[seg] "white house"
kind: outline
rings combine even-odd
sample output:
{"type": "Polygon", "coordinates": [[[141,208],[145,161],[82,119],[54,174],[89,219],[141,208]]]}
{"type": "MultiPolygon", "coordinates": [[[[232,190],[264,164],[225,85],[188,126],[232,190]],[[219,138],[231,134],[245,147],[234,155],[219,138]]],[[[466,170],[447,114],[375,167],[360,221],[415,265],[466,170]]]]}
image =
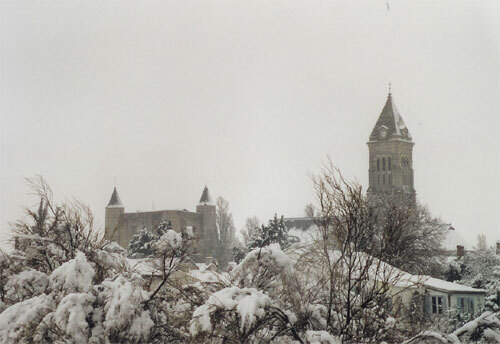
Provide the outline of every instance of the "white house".
{"type": "Polygon", "coordinates": [[[480,313],[485,301],[486,290],[469,287],[427,276],[412,276],[411,280],[416,282],[400,293],[401,300],[405,305],[409,306],[412,301],[413,295],[417,292],[423,296],[423,308],[424,312],[433,316],[445,316],[451,311],[457,311],[461,313],[467,313],[476,314],[480,313]]]}

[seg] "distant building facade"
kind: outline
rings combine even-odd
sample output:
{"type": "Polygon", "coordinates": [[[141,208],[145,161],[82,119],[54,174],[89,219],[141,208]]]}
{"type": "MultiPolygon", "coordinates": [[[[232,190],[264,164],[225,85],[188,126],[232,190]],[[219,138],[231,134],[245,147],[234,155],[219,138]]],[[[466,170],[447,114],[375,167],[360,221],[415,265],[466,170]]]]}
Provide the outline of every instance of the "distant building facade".
{"type": "Polygon", "coordinates": [[[212,199],[207,187],[205,187],[195,212],[191,212],[186,210],[166,210],[126,213],[115,186],[110,200],[105,209],[105,237],[110,240],[115,241],[123,247],[127,248],[132,237],[136,233],[145,226],[150,230],[152,230],[163,221],[170,221],[175,230],[179,230],[188,226],[193,227],[193,231],[197,242],[196,252],[198,257],[202,260],[209,255],[213,257],[216,253],[217,237],[218,237],[216,224],[216,207],[212,199]]]}

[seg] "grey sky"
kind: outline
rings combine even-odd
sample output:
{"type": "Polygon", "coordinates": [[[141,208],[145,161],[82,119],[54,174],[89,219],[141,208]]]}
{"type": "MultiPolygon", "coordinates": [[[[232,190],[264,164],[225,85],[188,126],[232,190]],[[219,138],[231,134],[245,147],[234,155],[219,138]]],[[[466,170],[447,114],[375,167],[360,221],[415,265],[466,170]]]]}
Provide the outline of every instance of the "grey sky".
{"type": "Polygon", "coordinates": [[[394,99],[416,143],[414,150],[415,182],[419,200],[444,219],[452,223],[470,246],[478,233],[486,233],[490,244],[500,238],[499,4],[495,1],[389,1],[389,12],[385,1],[199,1],[94,1],[0,2],[0,231],[5,239],[9,221],[19,218],[22,206],[34,203],[22,179],[39,173],[47,179],[59,199],[74,197],[90,204],[102,226],[105,207],[113,189],[114,178],[127,212],[154,208],[194,208],[206,183],[214,196],[223,195],[230,203],[238,229],[251,214],[267,221],[274,213],[301,217],[305,204],[314,200],[308,172],[315,172],[328,153],[346,176],[367,185],[368,153],[366,142],[386,99],[388,82],[392,82],[394,99]]]}

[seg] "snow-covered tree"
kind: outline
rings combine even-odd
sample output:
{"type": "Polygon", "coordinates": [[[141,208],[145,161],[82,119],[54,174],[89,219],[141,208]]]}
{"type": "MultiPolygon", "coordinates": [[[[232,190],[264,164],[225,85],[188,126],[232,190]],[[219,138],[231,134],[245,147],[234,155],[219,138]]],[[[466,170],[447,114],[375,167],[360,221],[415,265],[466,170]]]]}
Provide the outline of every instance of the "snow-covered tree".
{"type": "MultiPolygon", "coordinates": [[[[146,282],[128,263],[123,249],[119,249],[117,245],[103,240],[94,230],[91,211],[79,203],[55,205],[52,200],[50,189],[42,179],[36,182],[30,181],[41,201],[38,209],[26,211],[28,216],[15,223],[13,237],[15,248],[12,252],[0,254],[0,343],[30,343],[34,342],[55,343],[155,343],[174,342],[180,336],[174,336],[162,322],[165,314],[171,312],[169,300],[179,301],[179,296],[164,288],[172,275],[180,271],[180,266],[189,256],[193,232],[186,230],[178,233],[171,229],[162,228],[160,237],[153,247],[156,256],[150,259],[160,280],[154,285],[146,282]]],[[[182,320],[185,328],[189,325],[190,317],[182,320]]],[[[187,331],[180,342],[186,342],[187,331]]]]}
{"type": "Polygon", "coordinates": [[[367,239],[367,245],[373,254],[387,262],[410,273],[440,276],[444,262],[441,255],[443,240],[449,229],[449,225],[438,218],[434,217],[426,207],[417,203],[411,198],[405,197],[395,190],[384,193],[378,193],[366,199],[366,205],[369,211],[373,212],[376,222],[373,231],[367,239]]]}
{"type": "Polygon", "coordinates": [[[292,243],[296,242],[295,238],[288,235],[288,229],[284,222],[284,217],[282,216],[278,220],[277,214],[275,214],[273,219],[269,220],[267,227],[263,225],[259,228],[255,228],[252,235],[249,239],[247,245],[248,248],[264,247],[274,243],[280,244],[281,248],[284,249],[288,248],[292,243]]]}
{"type": "Polygon", "coordinates": [[[261,221],[255,216],[251,216],[253,217],[249,217],[245,220],[245,224],[244,228],[240,231],[243,237],[243,241],[244,245],[248,247],[251,239],[254,236],[255,232],[259,230],[261,226],[261,221]]]}
{"type": "Polygon", "coordinates": [[[310,203],[304,207],[304,214],[306,217],[310,217],[312,218],[316,216],[316,210],[314,205],[310,203]]]}
{"type": "MultiPolygon", "coordinates": [[[[384,257],[388,246],[371,245],[379,229],[379,218],[369,205],[360,185],[346,180],[337,168],[331,164],[326,166],[313,180],[319,206],[317,223],[319,232],[313,249],[302,255],[310,261],[303,268],[303,275],[309,272],[322,290],[318,296],[314,295],[305,303],[321,305],[315,317],[319,323],[323,324],[325,330],[343,338],[344,343],[379,343],[385,340],[393,340],[401,334],[394,328],[394,319],[391,314],[391,301],[395,294],[391,291],[393,287],[403,276],[404,272],[376,257],[384,257]],[[311,264],[317,264],[320,273],[307,268],[311,264]]],[[[307,290],[303,289],[297,294],[308,295],[307,290]]],[[[387,218],[387,222],[394,219],[387,218]]]]}
{"type": "Polygon", "coordinates": [[[218,232],[217,249],[217,258],[222,266],[224,266],[231,260],[232,256],[232,250],[236,243],[235,228],[234,224],[233,217],[229,209],[229,205],[228,201],[221,196],[219,196],[216,201],[216,224],[218,232]]]}
{"type": "Polygon", "coordinates": [[[483,288],[489,290],[490,293],[495,294],[500,293],[500,256],[496,254],[493,249],[483,249],[477,250],[468,251],[464,256],[450,262],[447,269],[446,274],[448,280],[458,282],[476,288],[483,288]]]}
{"type": "Polygon", "coordinates": [[[155,255],[154,245],[165,232],[173,229],[172,225],[170,221],[163,220],[157,225],[153,231],[148,230],[147,227],[143,227],[140,231],[133,235],[133,236],[129,243],[128,251],[130,258],[140,258],[151,257],[155,255]]]}
{"type": "Polygon", "coordinates": [[[477,238],[477,242],[475,248],[473,249],[478,250],[486,250],[488,249],[487,240],[486,236],[483,234],[478,234],[477,238]]]}

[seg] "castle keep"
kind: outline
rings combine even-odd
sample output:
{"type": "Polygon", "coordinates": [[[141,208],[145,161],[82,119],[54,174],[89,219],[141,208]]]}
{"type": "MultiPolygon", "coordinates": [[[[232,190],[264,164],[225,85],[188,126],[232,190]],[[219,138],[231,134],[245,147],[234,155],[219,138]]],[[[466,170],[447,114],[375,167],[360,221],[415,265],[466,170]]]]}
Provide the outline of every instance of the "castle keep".
{"type": "Polygon", "coordinates": [[[389,90],[389,92],[386,102],[372,131],[368,141],[369,153],[369,185],[368,192],[373,194],[386,191],[393,190],[402,191],[406,194],[415,199],[413,166],[412,159],[412,152],[414,143],[408,129],[395,105],[392,95],[389,90]]]}
{"type": "Polygon", "coordinates": [[[197,241],[197,251],[202,258],[209,256],[214,256],[216,245],[215,241],[217,237],[216,218],[216,207],[212,199],[207,187],[205,187],[195,212],[191,212],[186,210],[166,210],[126,213],[115,186],[110,200],[105,210],[105,237],[116,242],[126,249],[130,241],[134,234],[145,226],[151,230],[163,221],[171,221],[172,225],[175,230],[179,230],[188,226],[192,226],[195,237],[197,241]]]}

